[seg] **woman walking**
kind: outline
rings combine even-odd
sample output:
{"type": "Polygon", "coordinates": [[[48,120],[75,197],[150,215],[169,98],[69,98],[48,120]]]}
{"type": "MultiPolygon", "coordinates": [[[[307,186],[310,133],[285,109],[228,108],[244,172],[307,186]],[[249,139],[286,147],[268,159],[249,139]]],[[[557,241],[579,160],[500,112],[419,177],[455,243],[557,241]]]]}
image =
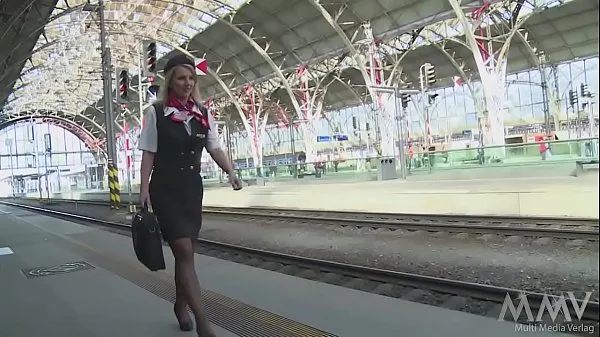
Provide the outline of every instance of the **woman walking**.
{"type": "Polygon", "coordinates": [[[241,183],[236,176],[231,162],[219,142],[214,121],[207,111],[201,104],[196,73],[193,61],[181,53],[169,59],[164,69],[165,77],[165,85],[160,90],[157,102],[146,109],[143,126],[139,142],[139,149],[142,150],[140,200],[141,204],[151,204],[154,213],[158,219],[163,237],[169,244],[175,258],[176,303],[173,309],[181,330],[190,331],[194,327],[187,311],[188,304],[195,317],[197,334],[201,337],[214,337],[201,302],[201,296],[194,263],[195,242],[202,224],[203,184],[200,169],[202,152],[205,148],[213,159],[229,176],[234,190],[242,189],[241,183]]]}

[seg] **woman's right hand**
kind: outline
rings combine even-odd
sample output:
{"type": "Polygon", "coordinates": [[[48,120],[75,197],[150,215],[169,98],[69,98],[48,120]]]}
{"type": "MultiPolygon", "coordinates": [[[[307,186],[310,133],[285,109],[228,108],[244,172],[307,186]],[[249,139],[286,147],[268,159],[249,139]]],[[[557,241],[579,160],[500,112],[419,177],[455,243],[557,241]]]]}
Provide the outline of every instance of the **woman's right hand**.
{"type": "Polygon", "coordinates": [[[140,204],[143,208],[145,206],[149,207],[151,206],[149,192],[146,190],[141,190],[139,196],[139,200],[140,204]]]}

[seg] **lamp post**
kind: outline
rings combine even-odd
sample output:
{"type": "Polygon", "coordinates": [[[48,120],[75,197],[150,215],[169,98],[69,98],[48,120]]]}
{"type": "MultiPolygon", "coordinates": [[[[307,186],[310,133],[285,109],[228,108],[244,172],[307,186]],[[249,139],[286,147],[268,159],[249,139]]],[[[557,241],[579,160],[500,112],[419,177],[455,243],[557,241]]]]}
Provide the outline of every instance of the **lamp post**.
{"type": "Polygon", "coordinates": [[[5,141],[5,144],[8,149],[9,155],[9,161],[10,161],[9,165],[11,172],[11,186],[12,195],[13,199],[15,196],[14,177],[13,157],[12,148],[12,139],[8,137],[5,141]]]}
{"type": "Polygon", "coordinates": [[[130,140],[129,123],[124,118],[123,123],[123,134],[125,143],[126,165],[127,182],[128,196],[128,210],[130,214],[134,214],[136,211],[136,207],[133,201],[132,192],[132,172],[133,156],[133,152],[130,147],[130,140]]]}
{"type": "Polygon", "coordinates": [[[138,74],[138,104],[139,114],[140,128],[142,127],[143,115],[143,110],[144,98],[143,100],[144,87],[142,83],[143,76],[142,71],[142,65],[143,55],[142,57],[143,49],[143,44],[140,44],[137,49],[138,51],[138,60],[137,64],[138,74]]]}
{"type": "MultiPolygon", "coordinates": [[[[222,141],[224,141],[227,150],[227,154],[231,162],[234,163],[233,158],[232,148],[231,133],[230,122],[221,120],[216,120],[215,123],[216,127],[222,131],[218,133],[222,136],[222,141]]],[[[220,184],[222,181],[223,171],[218,169],[220,184]]],[[[229,181],[231,182],[232,177],[228,177],[229,181]]]]}
{"type": "Polygon", "coordinates": [[[45,187],[47,195],[47,199],[49,202],[50,196],[49,185],[48,176],[49,178],[48,167],[48,161],[47,163],[48,156],[51,152],[52,150],[51,141],[51,137],[50,133],[46,133],[45,135],[44,133],[44,139],[45,149],[44,154],[45,176],[45,187]]]}
{"type": "Polygon", "coordinates": [[[292,117],[289,123],[290,141],[290,148],[292,155],[294,166],[294,178],[298,178],[298,164],[296,156],[295,144],[294,129],[294,125],[297,123],[308,122],[308,120],[306,119],[296,119],[292,117]]]}
{"type": "Polygon", "coordinates": [[[422,98],[423,110],[425,114],[426,124],[426,143],[428,148],[430,147],[432,142],[431,131],[430,118],[431,118],[426,95],[425,95],[429,88],[429,85],[435,83],[435,70],[434,66],[430,63],[426,63],[421,66],[419,72],[419,76],[421,91],[422,98]]]}
{"type": "Polygon", "coordinates": [[[35,135],[36,133],[35,128],[35,124],[33,120],[33,118],[30,119],[31,133],[32,131],[31,136],[30,142],[34,143],[33,144],[33,149],[37,174],[37,188],[39,193],[39,197],[40,201],[43,199],[41,183],[40,165],[39,160],[39,152],[38,143],[35,135]]]}
{"type": "MultiPolygon", "coordinates": [[[[541,79],[542,99],[544,118],[545,131],[546,135],[549,135],[551,131],[551,118],[549,105],[548,90],[547,80],[545,71],[545,67],[546,57],[544,53],[540,53],[537,55],[539,60],[538,65],[538,71],[540,74],[541,79]]],[[[555,129],[558,130],[558,125],[555,125],[555,129]]]]}

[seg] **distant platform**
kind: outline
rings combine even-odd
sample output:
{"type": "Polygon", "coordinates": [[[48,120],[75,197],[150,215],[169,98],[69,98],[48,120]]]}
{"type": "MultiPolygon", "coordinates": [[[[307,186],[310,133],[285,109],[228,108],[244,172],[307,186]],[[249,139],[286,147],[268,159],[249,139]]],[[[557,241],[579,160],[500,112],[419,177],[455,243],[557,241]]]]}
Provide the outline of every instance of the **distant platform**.
{"type": "MultiPolygon", "coordinates": [[[[2,292],[0,303],[0,337],[30,337],[35,336],[58,337],[84,337],[101,336],[124,337],[140,336],[149,337],[173,337],[182,336],[173,313],[172,304],[156,296],[112,271],[103,268],[97,257],[115,248],[107,245],[99,251],[82,248],[81,243],[73,239],[78,234],[85,233],[87,228],[71,223],[42,216],[18,209],[0,206],[0,246],[11,250],[10,254],[0,254],[0,285],[2,292]]],[[[233,337],[237,335],[215,325],[218,337],[233,337]]],[[[129,267],[130,273],[141,269],[130,262],[129,267]]]]}
{"type": "MultiPolygon", "coordinates": [[[[249,186],[240,191],[232,191],[230,187],[209,189],[205,191],[204,206],[229,207],[256,207],[365,212],[388,213],[437,214],[515,216],[598,218],[598,176],[591,175],[584,177],[539,177],[480,179],[406,181],[397,180],[336,183],[328,183],[324,184],[295,182],[249,186]]],[[[53,194],[53,198],[91,200],[108,200],[108,191],[82,191],[53,194]]],[[[121,200],[123,204],[128,202],[128,194],[121,192],[121,200]]],[[[27,195],[31,197],[37,197],[36,193],[27,195]]],[[[132,197],[137,201],[137,192],[132,197]]]]}
{"type": "Polygon", "coordinates": [[[342,184],[311,185],[287,185],[258,187],[252,186],[238,192],[224,189],[206,191],[204,202],[205,206],[250,207],[270,207],[391,213],[446,214],[481,215],[568,217],[598,218],[598,177],[586,179],[567,177],[547,178],[483,179],[450,181],[444,180],[436,181],[404,182],[397,180],[342,184]]]}

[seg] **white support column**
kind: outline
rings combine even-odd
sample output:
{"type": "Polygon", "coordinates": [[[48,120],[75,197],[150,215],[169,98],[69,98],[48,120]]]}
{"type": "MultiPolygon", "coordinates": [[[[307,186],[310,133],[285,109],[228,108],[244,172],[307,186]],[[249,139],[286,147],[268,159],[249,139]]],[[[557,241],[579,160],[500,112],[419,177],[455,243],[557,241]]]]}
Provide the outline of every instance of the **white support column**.
{"type": "Polygon", "coordinates": [[[301,114],[296,121],[298,127],[303,136],[303,140],[306,157],[306,162],[313,162],[317,160],[317,144],[318,128],[323,116],[323,112],[325,96],[330,85],[336,81],[342,81],[334,73],[338,64],[321,65],[317,64],[310,67],[303,65],[299,67],[296,74],[298,78],[300,92],[299,93],[301,104],[300,110],[301,114]],[[313,87],[309,86],[311,78],[314,82],[313,87]],[[333,74],[333,79],[328,75],[333,74]]]}
{"type": "Polygon", "coordinates": [[[248,141],[250,146],[255,168],[257,169],[257,174],[262,176],[263,158],[263,138],[268,117],[268,109],[264,109],[264,99],[252,85],[247,85],[243,90],[242,96],[240,97],[242,109],[245,113],[239,113],[248,136],[248,141]]]}
{"type": "Polygon", "coordinates": [[[300,96],[301,104],[300,108],[301,114],[300,119],[305,120],[299,127],[303,135],[303,139],[305,147],[306,161],[307,163],[314,162],[317,157],[317,144],[316,140],[317,136],[317,125],[320,118],[322,105],[315,101],[318,95],[318,86],[311,92],[309,85],[309,68],[305,65],[301,65],[297,71],[297,75],[300,81],[300,96]]]}
{"type": "MultiPolygon", "coordinates": [[[[504,131],[504,99],[506,87],[505,83],[506,73],[506,53],[501,53],[496,61],[491,50],[486,50],[485,44],[484,40],[485,36],[480,36],[481,45],[477,40],[474,30],[478,28],[465,14],[460,6],[460,0],[448,0],[459,20],[462,23],[467,43],[471,50],[474,57],[481,80],[483,91],[483,102],[476,102],[482,123],[484,136],[484,146],[496,146],[505,144],[504,131]],[[482,50],[486,52],[483,56],[482,50]]],[[[501,158],[505,158],[505,149],[503,147],[493,150],[486,150],[486,156],[501,158]]],[[[474,19],[478,20],[486,15],[484,14],[486,6],[473,12],[474,19]]],[[[487,35],[485,29],[480,29],[480,35],[487,35]]],[[[504,44],[510,43],[509,39],[504,44]]]]}
{"type": "MultiPolygon", "coordinates": [[[[370,90],[371,97],[376,115],[376,125],[379,135],[378,139],[380,144],[380,153],[382,157],[394,157],[396,153],[395,146],[395,135],[394,128],[395,124],[394,107],[394,95],[387,92],[382,92],[374,90],[370,90]]],[[[383,68],[383,64],[378,52],[378,46],[375,40],[370,23],[365,23],[363,27],[366,40],[369,45],[366,62],[369,66],[368,78],[364,79],[368,87],[382,86],[385,82],[383,68]]]]}

